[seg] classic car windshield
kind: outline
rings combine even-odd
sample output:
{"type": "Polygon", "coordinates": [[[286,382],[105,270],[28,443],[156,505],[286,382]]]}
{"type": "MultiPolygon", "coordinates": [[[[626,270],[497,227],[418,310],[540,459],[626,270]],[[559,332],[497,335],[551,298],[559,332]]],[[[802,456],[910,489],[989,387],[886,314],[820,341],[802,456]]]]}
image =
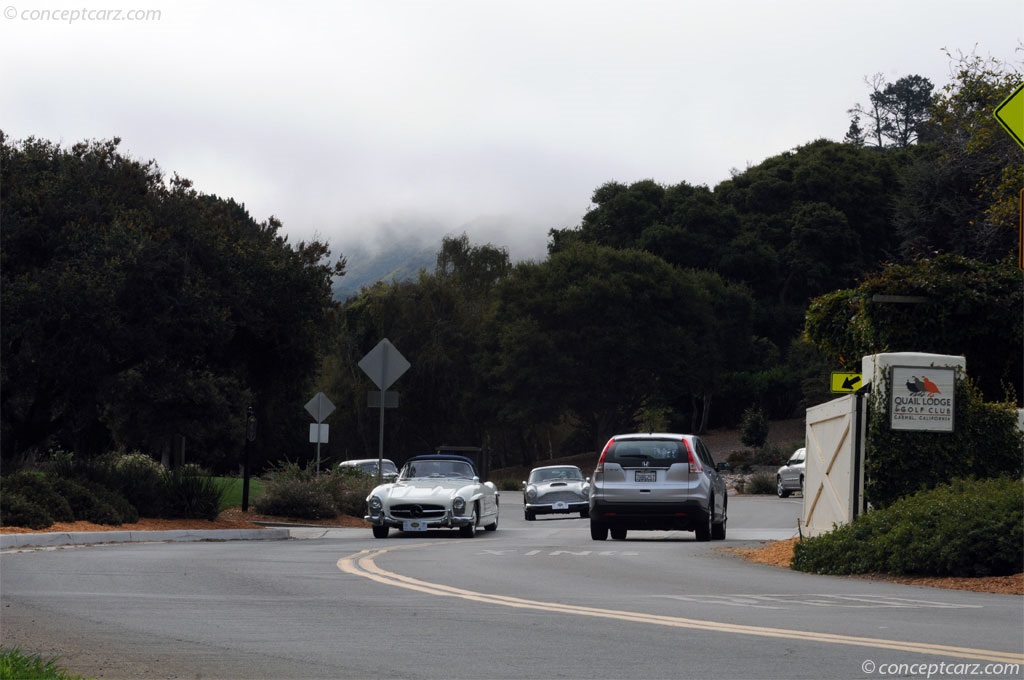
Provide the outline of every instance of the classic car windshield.
{"type": "Polygon", "coordinates": [[[472,466],[465,462],[454,460],[420,460],[412,461],[403,468],[400,479],[435,478],[460,478],[471,479],[475,476],[472,466]]]}
{"type": "Polygon", "coordinates": [[[540,469],[533,471],[529,481],[531,483],[535,483],[555,481],[579,481],[583,479],[582,472],[575,468],[555,468],[553,469],[540,469]]]}

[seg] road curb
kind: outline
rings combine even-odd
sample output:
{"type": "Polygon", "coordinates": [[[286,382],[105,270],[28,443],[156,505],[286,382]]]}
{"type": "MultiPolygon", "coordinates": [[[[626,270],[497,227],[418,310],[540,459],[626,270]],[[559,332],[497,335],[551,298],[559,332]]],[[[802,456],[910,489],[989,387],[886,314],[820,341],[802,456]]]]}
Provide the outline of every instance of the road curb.
{"type": "Polygon", "coordinates": [[[0,549],[5,549],[32,547],[49,547],[111,543],[142,542],[168,542],[254,540],[282,540],[291,538],[291,532],[287,529],[272,529],[182,530],[164,531],[154,530],[132,531],[62,532],[0,535],[0,549]]]}

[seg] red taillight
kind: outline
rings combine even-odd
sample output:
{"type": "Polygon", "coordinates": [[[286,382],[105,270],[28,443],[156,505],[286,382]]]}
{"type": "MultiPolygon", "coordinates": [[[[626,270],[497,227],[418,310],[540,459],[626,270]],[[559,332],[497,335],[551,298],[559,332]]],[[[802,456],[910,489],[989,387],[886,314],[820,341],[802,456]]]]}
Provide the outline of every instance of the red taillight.
{"type": "Polygon", "coordinates": [[[689,473],[694,474],[703,472],[703,469],[698,459],[693,452],[690,442],[683,440],[688,453],[689,469],[689,473]]]}
{"type": "Polygon", "coordinates": [[[599,458],[599,460],[595,469],[595,473],[604,473],[603,466],[605,462],[607,452],[614,441],[614,437],[607,442],[607,443],[603,449],[599,458]]]}

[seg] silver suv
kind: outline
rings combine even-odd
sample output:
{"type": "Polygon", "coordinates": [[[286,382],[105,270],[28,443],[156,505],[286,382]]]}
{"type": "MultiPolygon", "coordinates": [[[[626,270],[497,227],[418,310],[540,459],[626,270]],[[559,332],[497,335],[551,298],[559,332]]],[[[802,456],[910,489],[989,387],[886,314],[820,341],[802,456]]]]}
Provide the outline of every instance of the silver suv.
{"type": "Polygon", "coordinates": [[[720,472],[728,468],[724,463],[717,465],[702,440],[698,436],[683,434],[637,434],[614,435],[605,445],[592,478],[589,505],[591,536],[593,540],[606,540],[610,531],[612,539],[623,540],[629,530],[676,530],[695,531],[697,541],[724,540],[726,535],[728,495],[720,472]]]}

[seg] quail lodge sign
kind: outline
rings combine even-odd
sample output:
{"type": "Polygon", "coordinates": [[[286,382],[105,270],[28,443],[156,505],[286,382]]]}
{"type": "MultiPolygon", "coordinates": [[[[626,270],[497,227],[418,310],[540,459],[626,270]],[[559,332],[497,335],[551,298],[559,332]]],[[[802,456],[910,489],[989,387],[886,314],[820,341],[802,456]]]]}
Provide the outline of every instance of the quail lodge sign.
{"type": "Polygon", "coordinates": [[[903,367],[893,366],[892,371],[892,384],[890,410],[892,430],[942,431],[953,432],[954,416],[955,368],[903,367]]]}

